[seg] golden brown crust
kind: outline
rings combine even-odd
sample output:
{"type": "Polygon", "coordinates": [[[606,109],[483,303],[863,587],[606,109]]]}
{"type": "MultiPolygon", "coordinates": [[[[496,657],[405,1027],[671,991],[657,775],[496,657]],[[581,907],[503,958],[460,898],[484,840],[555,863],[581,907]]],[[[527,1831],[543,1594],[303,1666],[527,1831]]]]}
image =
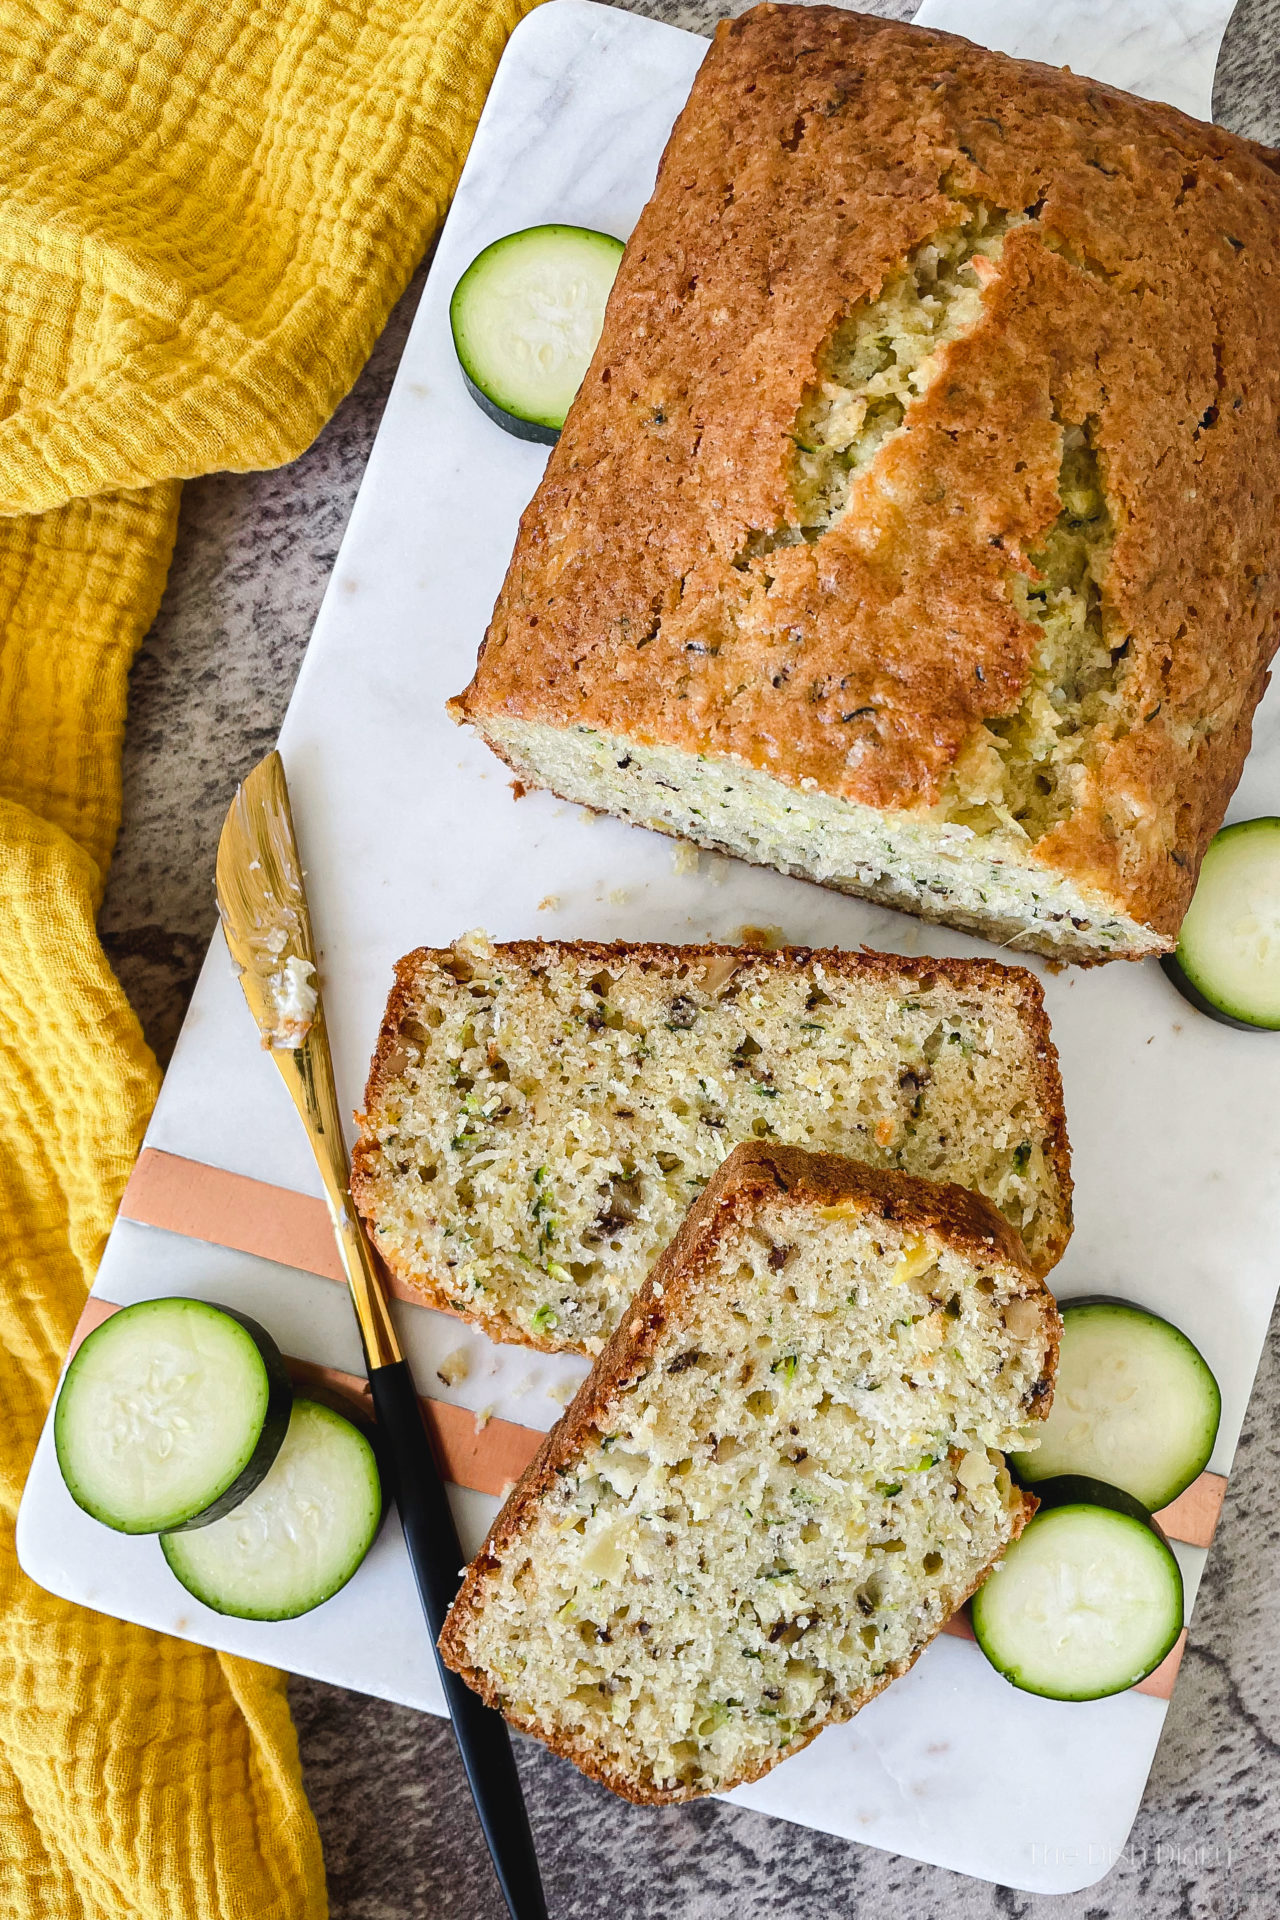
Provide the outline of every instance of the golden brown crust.
{"type": "MultiPolygon", "coordinates": [[[[491,1706],[506,1711],[491,1675],[470,1663],[466,1647],[467,1628],[484,1606],[484,1583],[519,1537],[527,1515],[555,1483],[557,1470],[572,1462],[597,1435],[608,1430],[615,1399],[649,1363],[665,1331],[701,1283],[727,1229],[781,1193],[805,1206],[822,1207],[849,1203],[909,1231],[934,1234],[966,1257],[1014,1268],[1021,1279],[1020,1296],[1041,1301],[1049,1326],[1048,1389],[1037,1396],[1033,1418],[1045,1418],[1051,1405],[1062,1326],[1055,1302],[1044,1281],[1032,1272],[1019,1238],[987,1200],[959,1187],[871,1169],[848,1158],[759,1141],[741,1144],[727,1157],[690,1210],[562,1418],[552,1428],[496,1518],[451,1607],[438,1642],[441,1657],[491,1706]]],[[[608,1768],[590,1742],[557,1736],[535,1721],[508,1713],[510,1724],[535,1736],[616,1793],[639,1804],[669,1804],[698,1797],[698,1789],[657,1790],[608,1768]]],[[[888,1669],[877,1685],[823,1723],[828,1726],[851,1716],[909,1667],[941,1628],[941,1623],[908,1660],[888,1669]]],[[[747,1784],[807,1745],[821,1727],[799,1742],[728,1785],[747,1784]]],[[[1038,1508],[1035,1497],[1023,1491],[1010,1536],[1015,1539],[1038,1508]]],[[[983,1567],[956,1605],[963,1605],[990,1571],[983,1567]]]]}
{"type": "MultiPolygon", "coordinates": [[[[744,967],[804,969],[816,965],[848,979],[894,980],[911,989],[925,989],[940,979],[959,991],[1000,998],[1014,1007],[1027,1032],[1033,1058],[1036,1094],[1047,1130],[1044,1149],[1059,1192],[1060,1227],[1046,1239],[1040,1270],[1048,1273],[1062,1256],[1071,1232],[1073,1184],[1060,1070],[1039,981],[1029,970],[986,959],[965,960],[885,954],[878,951],[784,947],[768,951],[710,943],[689,946],[655,943],[535,940],[500,943],[494,950],[522,968],[563,959],[607,967],[623,963],[652,966],[668,974],[716,960],[736,957],[744,967]]],[[[364,1092],[364,1112],[355,1116],[361,1129],[352,1153],[350,1192],[360,1212],[370,1223],[376,1220],[376,1175],[380,1148],[366,1117],[377,1110],[383,1093],[402,1069],[400,1022],[412,1015],[416,992],[425,968],[456,965],[454,949],[418,948],[399,960],[364,1092]]],[[[379,1255],[397,1278],[421,1293],[425,1304],[454,1315],[447,1273],[425,1279],[390,1247],[378,1244],[379,1255]]],[[[564,1344],[513,1326],[507,1318],[470,1305],[462,1316],[500,1344],[515,1340],[538,1351],[564,1351],[564,1344]]]]}
{"type": "Polygon", "coordinates": [[[1056,515],[1060,422],[1092,423],[1117,529],[1103,600],[1112,644],[1129,643],[1121,713],[1073,814],[1036,845],[1037,860],[1170,939],[1239,773],[1280,626],[1280,312],[1270,273],[1280,232],[1280,164],[1268,149],[1066,72],[1004,58],[951,36],[823,7],[762,7],[719,28],[618,275],[599,349],[530,508],[461,714],[574,724],[741,761],[880,809],[932,805],[963,742],[984,718],[1011,711],[1025,689],[1037,629],[1014,611],[1008,581],[1056,515]],[[742,563],[750,537],[791,521],[786,466],[799,399],[833,323],[916,247],[960,215],[959,196],[1035,216],[1009,235],[982,325],[952,348],[946,371],[912,407],[912,429],[882,450],[863,504],[818,539],[742,563]]]}

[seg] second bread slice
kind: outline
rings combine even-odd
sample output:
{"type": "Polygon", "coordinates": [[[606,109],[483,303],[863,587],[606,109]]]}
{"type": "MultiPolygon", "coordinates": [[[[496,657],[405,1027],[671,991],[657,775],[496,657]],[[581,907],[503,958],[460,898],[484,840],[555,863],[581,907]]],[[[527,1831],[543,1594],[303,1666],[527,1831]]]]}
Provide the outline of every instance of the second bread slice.
{"type": "Polygon", "coordinates": [[[837,1153],[982,1192],[1019,1233],[1038,1274],[1058,1261],[1070,1232],[1070,1176],[1058,1068],[1036,979],[1022,968],[795,947],[765,954],[734,947],[525,942],[496,946],[474,936],[446,950],[418,950],[399,963],[369,1081],[351,1188],[385,1261],[429,1303],[477,1320],[495,1339],[596,1353],[706,1181],[736,1143],[755,1138],[837,1153]]]}
{"type": "Polygon", "coordinates": [[[865,1169],[846,1159],[760,1145],[738,1147],[716,1175],[629,1310],[616,1336],[501,1512],[444,1626],[442,1655],[490,1703],[626,1798],[651,1802],[683,1799],[750,1781],[856,1710],[910,1665],[1034,1512],[1035,1500],[1012,1485],[1000,1453],[1049,1407],[1061,1325],[1051,1295],[1027,1270],[1019,1241],[987,1203],[959,1189],[865,1169]]]}

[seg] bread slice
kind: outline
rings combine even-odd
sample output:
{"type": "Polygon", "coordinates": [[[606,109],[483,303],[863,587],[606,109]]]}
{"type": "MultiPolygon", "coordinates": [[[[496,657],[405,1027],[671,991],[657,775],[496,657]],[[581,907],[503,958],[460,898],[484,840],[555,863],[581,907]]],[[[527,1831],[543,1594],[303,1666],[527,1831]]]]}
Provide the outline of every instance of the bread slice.
{"type": "Polygon", "coordinates": [[[1280,300],[1280,164],[1271,150],[1056,68],[1020,62],[944,34],[831,7],[763,6],[719,25],[618,272],[597,350],[522,526],[472,681],[452,706],[531,787],[1023,949],[1086,962],[1172,949],[1205,851],[1237,783],[1280,630],[1280,300]]]}
{"type": "Polygon", "coordinates": [[[523,942],[496,946],[476,935],[446,950],[418,950],[399,963],[369,1079],[351,1188],[385,1261],[429,1303],[479,1322],[496,1340],[596,1353],[705,1182],[736,1142],[760,1137],[855,1157],[983,1191],[1023,1236],[1034,1271],[1046,1272],[1061,1255],[1070,1231],[1070,1173],[1059,1076],[1037,981],[1021,968],[826,950],[523,942]]]}
{"type": "Polygon", "coordinates": [[[1030,1272],[1017,1237],[987,1202],[958,1188],[867,1169],[847,1159],[758,1143],[737,1147],[709,1183],[576,1398],[510,1496],[462,1585],[439,1642],[445,1661],[511,1720],[626,1798],[652,1803],[685,1799],[752,1781],[865,1703],[907,1669],[1035,1511],[1036,1501],[1013,1485],[1001,1457],[1050,1406],[1061,1324],[1051,1294],[1030,1272]]]}

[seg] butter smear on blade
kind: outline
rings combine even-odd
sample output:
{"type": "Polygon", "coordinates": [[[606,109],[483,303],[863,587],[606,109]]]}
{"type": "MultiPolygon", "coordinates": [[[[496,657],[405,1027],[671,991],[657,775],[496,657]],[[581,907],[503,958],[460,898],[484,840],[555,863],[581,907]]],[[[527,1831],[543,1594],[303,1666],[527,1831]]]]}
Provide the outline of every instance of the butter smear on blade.
{"type": "Polygon", "coordinates": [[[272,976],[269,983],[270,1005],[274,1015],[273,1031],[264,1034],[264,1046],[274,1048],[300,1046],[305,1039],[314,1020],[319,993],[310,978],[316,972],[313,962],[291,955],[272,976]]]}

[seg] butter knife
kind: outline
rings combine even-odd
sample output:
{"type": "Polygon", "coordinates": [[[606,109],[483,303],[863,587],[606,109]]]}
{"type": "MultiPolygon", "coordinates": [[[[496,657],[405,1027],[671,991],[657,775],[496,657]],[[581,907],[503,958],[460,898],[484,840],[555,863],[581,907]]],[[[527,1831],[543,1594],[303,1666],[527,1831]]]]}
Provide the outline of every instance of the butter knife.
{"type": "MultiPolygon", "coordinates": [[[[433,1455],[408,1363],[400,1347],[383,1279],[349,1192],[349,1173],[303,877],[282,760],[274,750],[249,773],[236,792],[220,836],[216,869],[217,899],[225,937],[251,1013],[293,1100],[314,1153],[358,1322],[377,1423],[424,1614],[435,1645],[460,1580],[462,1555],[442,1478],[433,1455]]],[[[545,1920],[546,1907],[530,1828],[505,1722],[438,1659],[437,1663],[460,1753],[503,1896],[512,1920],[545,1920]]]]}

